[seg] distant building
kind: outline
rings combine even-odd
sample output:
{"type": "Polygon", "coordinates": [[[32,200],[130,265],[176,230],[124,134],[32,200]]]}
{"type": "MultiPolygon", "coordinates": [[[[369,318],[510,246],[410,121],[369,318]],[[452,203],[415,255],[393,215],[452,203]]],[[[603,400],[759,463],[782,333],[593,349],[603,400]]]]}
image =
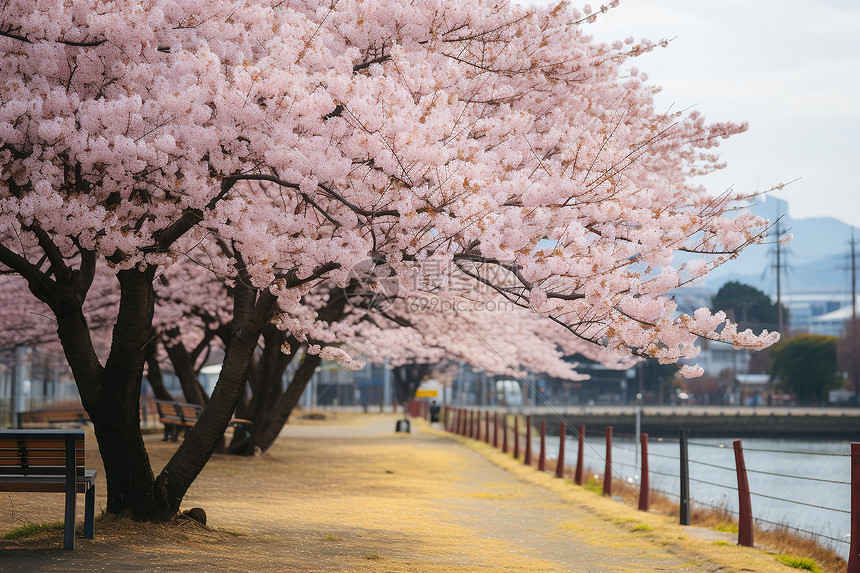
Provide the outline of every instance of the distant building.
{"type": "MultiPolygon", "coordinates": [[[[807,333],[820,334],[826,334],[836,336],[840,336],[845,317],[839,321],[838,315],[830,316],[847,308],[847,315],[850,319],[850,310],[851,298],[850,293],[845,292],[823,291],[815,292],[809,292],[788,294],[782,296],[782,304],[790,311],[789,327],[793,334],[807,333]],[[834,325],[839,322],[838,330],[833,331],[834,325]]],[[[771,300],[776,301],[774,296],[771,300]]]]}
{"type": "Polygon", "coordinates": [[[693,359],[678,361],[682,363],[697,364],[703,368],[704,374],[718,379],[724,372],[739,373],[748,373],[751,357],[751,353],[747,351],[737,350],[730,344],[700,339],[702,349],[699,355],[693,359]]]}
{"type": "Polygon", "coordinates": [[[737,383],[737,387],[733,389],[737,392],[738,397],[735,401],[735,403],[746,405],[764,405],[770,403],[774,385],[769,374],[736,374],[735,379],[737,383]]]}
{"type": "MultiPolygon", "coordinates": [[[[849,303],[849,305],[827,313],[814,317],[809,324],[808,332],[812,334],[816,334],[839,337],[843,334],[846,324],[852,317],[852,309],[849,303]]],[[[860,311],[860,306],[857,310],[860,311]]]]}

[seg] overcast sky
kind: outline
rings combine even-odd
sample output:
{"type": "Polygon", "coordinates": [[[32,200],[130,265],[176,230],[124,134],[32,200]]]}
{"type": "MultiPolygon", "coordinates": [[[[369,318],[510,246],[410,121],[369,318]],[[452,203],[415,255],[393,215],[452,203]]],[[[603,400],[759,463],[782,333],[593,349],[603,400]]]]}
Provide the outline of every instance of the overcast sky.
{"type": "Polygon", "coordinates": [[[664,88],[657,101],[662,108],[684,109],[693,105],[713,121],[749,121],[751,130],[721,144],[722,156],[729,167],[700,181],[714,192],[733,186],[743,192],[769,188],[779,183],[799,179],[774,196],[787,200],[793,218],[830,216],[860,227],[860,0],[621,0],[621,5],[585,28],[599,40],[609,41],[626,38],[673,39],[668,48],[657,50],[631,63],[650,75],[651,82],[664,88]]]}

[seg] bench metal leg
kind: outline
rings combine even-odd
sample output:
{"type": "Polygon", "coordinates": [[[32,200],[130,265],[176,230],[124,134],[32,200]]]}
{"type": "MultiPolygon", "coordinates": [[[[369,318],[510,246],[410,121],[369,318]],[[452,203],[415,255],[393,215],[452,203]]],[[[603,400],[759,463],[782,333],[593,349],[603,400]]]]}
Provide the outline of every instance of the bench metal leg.
{"type": "Polygon", "coordinates": [[[63,544],[63,548],[71,550],[74,549],[75,535],[76,509],[76,494],[73,488],[71,492],[67,491],[65,501],[64,541],[63,544]]]}
{"type": "Polygon", "coordinates": [[[84,537],[88,539],[94,539],[94,516],[95,486],[93,485],[88,488],[85,494],[85,510],[84,533],[84,537]]]}

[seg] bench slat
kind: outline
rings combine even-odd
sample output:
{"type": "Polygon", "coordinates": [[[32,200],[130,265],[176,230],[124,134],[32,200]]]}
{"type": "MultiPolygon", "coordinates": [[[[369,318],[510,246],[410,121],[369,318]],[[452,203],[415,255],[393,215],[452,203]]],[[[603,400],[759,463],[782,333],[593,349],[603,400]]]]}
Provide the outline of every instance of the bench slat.
{"type": "MultiPolygon", "coordinates": [[[[20,440],[14,440],[4,439],[0,441],[0,448],[5,449],[17,449],[20,443],[22,442],[32,449],[41,449],[45,450],[56,449],[65,450],[66,444],[64,440],[46,440],[36,439],[30,440],[26,439],[20,440]]],[[[76,443],[76,447],[82,447],[82,442],[78,441],[76,443]]]]}
{"type": "MultiPolygon", "coordinates": [[[[0,490],[16,492],[65,492],[65,475],[29,475],[24,477],[18,476],[0,476],[0,490]]],[[[85,493],[89,488],[94,486],[96,474],[95,470],[88,470],[86,474],[76,477],[76,489],[77,493],[85,493]]]]}

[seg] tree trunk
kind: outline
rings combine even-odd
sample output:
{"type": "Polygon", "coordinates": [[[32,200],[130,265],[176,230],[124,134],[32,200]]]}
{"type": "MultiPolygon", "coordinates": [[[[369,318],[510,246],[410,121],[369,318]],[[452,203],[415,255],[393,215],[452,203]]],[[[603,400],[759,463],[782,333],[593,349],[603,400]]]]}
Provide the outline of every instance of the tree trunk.
{"type": "Polygon", "coordinates": [[[203,468],[220,442],[237,404],[242,396],[249,365],[259,337],[263,329],[269,322],[276,307],[276,297],[264,288],[255,302],[246,292],[241,296],[234,296],[234,317],[242,317],[241,324],[236,330],[226,351],[222,368],[218,381],[208,403],[194,427],[189,432],[179,448],[156,479],[153,495],[153,515],[144,517],[159,519],[168,518],[176,513],[188,488],[203,468]],[[241,305],[250,306],[252,310],[245,308],[235,308],[241,305]]]}
{"type": "MultiPolygon", "coordinates": [[[[182,388],[185,401],[191,404],[206,405],[207,397],[199,381],[192,357],[181,341],[178,341],[172,345],[164,344],[166,351],[182,388]]],[[[170,338],[178,338],[180,334],[178,329],[173,329],[166,334],[170,338]]]]}
{"type": "MultiPolygon", "coordinates": [[[[305,354],[302,363],[295,373],[287,388],[283,390],[283,374],[298,350],[299,341],[270,324],[263,332],[264,345],[262,355],[250,374],[252,396],[246,416],[253,422],[250,434],[237,429],[227,453],[238,455],[253,455],[256,449],[265,450],[277,439],[320,362],[319,356],[305,354]],[[292,350],[289,355],[282,353],[281,348],[286,341],[292,350]]],[[[318,312],[318,319],[330,324],[344,316],[347,298],[342,288],[333,287],[328,294],[328,300],[318,312]]]]}
{"type": "Polygon", "coordinates": [[[165,388],[161,369],[156,356],[157,342],[155,341],[147,346],[146,360],[147,368],[147,379],[153,391],[154,397],[159,400],[174,401],[173,396],[165,388]]]}
{"type": "Polygon", "coordinates": [[[305,389],[321,361],[320,356],[305,354],[301,364],[295,373],[287,389],[271,407],[258,420],[254,420],[250,441],[251,447],[265,451],[278,437],[305,389]]]}
{"type": "Polygon", "coordinates": [[[84,403],[92,419],[105,469],[107,488],[107,509],[110,513],[139,515],[142,508],[154,503],[150,493],[154,478],[140,430],[139,403],[147,345],[153,342],[152,322],[154,307],[154,294],[152,284],[153,269],[141,271],[135,269],[119,272],[117,276],[121,287],[120,307],[113,333],[111,348],[105,367],[100,391],[97,398],[84,403]]]}
{"type": "Polygon", "coordinates": [[[432,365],[428,363],[415,363],[402,365],[392,369],[393,379],[394,377],[396,398],[400,403],[404,403],[415,395],[416,391],[424,379],[432,371],[432,365]]]}

